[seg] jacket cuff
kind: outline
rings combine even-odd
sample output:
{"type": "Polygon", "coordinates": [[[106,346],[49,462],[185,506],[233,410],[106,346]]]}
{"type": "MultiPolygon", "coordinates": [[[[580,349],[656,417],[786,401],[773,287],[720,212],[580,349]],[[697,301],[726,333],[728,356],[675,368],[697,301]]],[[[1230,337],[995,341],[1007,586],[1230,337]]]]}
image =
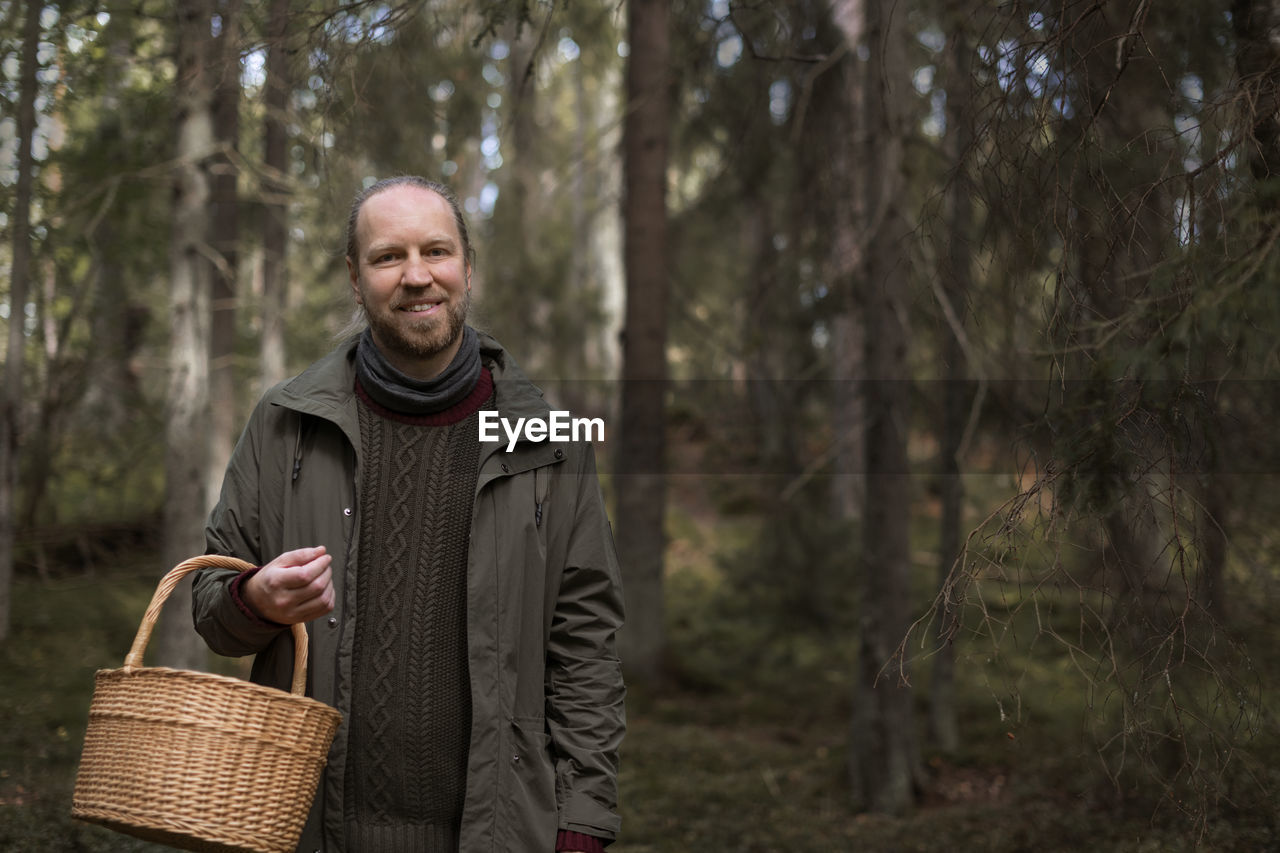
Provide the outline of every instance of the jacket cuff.
{"type": "Polygon", "coordinates": [[[271,628],[284,628],[288,626],[264,618],[253,609],[244,598],[242,594],[243,585],[262,568],[256,567],[242,572],[233,579],[229,586],[230,595],[237,608],[253,622],[260,627],[271,628]]]}
{"type": "Polygon", "coordinates": [[[558,830],[555,851],[581,851],[581,853],[604,853],[605,842],[597,837],[569,830],[558,830]]]}
{"type": "Polygon", "coordinates": [[[621,827],[620,815],[615,811],[604,807],[593,798],[582,791],[570,792],[558,806],[560,825],[564,830],[603,839],[607,843],[615,838],[621,827]]]}

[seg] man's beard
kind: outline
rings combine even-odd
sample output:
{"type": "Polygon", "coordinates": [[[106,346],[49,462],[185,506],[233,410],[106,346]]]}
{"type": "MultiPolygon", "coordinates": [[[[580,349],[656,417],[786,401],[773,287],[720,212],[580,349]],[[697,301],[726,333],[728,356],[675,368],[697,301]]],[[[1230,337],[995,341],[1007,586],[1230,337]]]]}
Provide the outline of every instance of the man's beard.
{"type": "MultiPolygon", "coordinates": [[[[366,311],[367,320],[378,343],[396,355],[414,360],[431,358],[450,348],[461,336],[469,310],[471,297],[468,290],[460,303],[441,303],[445,313],[443,322],[435,323],[428,328],[417,328],[407,331],[392,320],[380,314],[366,311]]],[[[391,314],[393,318],[398,314],[398,309],[392,309],[391,314]]]]}

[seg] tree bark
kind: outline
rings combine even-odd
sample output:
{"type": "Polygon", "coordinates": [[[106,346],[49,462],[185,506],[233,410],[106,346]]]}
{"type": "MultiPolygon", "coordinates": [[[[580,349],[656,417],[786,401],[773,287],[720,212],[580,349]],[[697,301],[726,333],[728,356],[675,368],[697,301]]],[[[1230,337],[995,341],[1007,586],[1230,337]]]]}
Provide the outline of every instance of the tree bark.
{"type": "MultiPolygon", "coordinates": [[[[1169,104],[1148,94],[1162,89],[1165,81],[1158,62],[1123,62],[1123,52],[1097,50],[1098,45],[1112,43],[1121,48],[1135,42],[1129,31],[1141,18],[1142,0],[1108,3],[1105,14],[1087,16],[1063,32],[1063,56],[1079,86],[1080,108],[1065,122],[1058,173],[1070,176],[1066,194],[1072,208],[1057,215],[1072,224],[1063,230],[1065,269],[1051,332],[1062,355],[1054,360],[1069,394],[1082,395],[1084,405],[1118,406],[1117,367],[1161,331],[1154,313],[1135,311],[1135,306],[1150,296],[1154,273],[1172,262],[1177,241],[1168,217],[1182,188],[1175,188],[1174,150],[1170,140],[1151,138],[1142,159],[1123,155],[1134,139],[1148,138],[1149,128],[1167,126],[1172,118],[1169,104]],[[1112,327],[1125,328],[1123,336],[1112,336],[1112,327]],[[1119,56],[1123,75],[1117,76],[1119,56]]],[[[1111,582],[1104,570],[1114,566],[1117,584],[1111,614],[1115,637],[1124,640],[1133,652],[1166,630],[1159,587],[1165,574],[1168,529],[1157,520],[1165,511],[1168,483],[1144,470],[1140,461],[1110,475],[1114,492],[1097,508],[1106,542],[1102,563],[1104,584],[1111,582]]],[[[1139,453],[1151,460],[1166,452],[1157,438],[1139,453]]]]}
{"type": "MultiPolygon", "coordinates": [[[[574,125],[573,140],[573,161],[575,165],[570,180],[571,251],[568,286],[568,300],[571,305],[591,304],[595,301],[591,286],[592,210],[588,210],[587,182],[589,167],[587,131],[592,122],[590,104],[586,90],[584,62],[580,58],[572,63],[574,125]]],[[[562,375],[568,380],[561,396],[569,410],[582,411],[608,404],[603,401],[592,399],[591,390],[596,384],[588,382],[588,368],[599,330],[594,324],[586,324],[579,341],[572,342],[560,356],[562,375]]],[[[592,187],[590,198],[598,197],[596,188],[592,187]]]]}
{"type": "MultiPolygon", "coordinates": [[[[970,126],[971,44],[962,26],[963,4],[953,3],[945,56],[947,102],[944,153],[954,172],[944,203],[946,244],[940,253],[944,259],[938,276],[949,322],[941,325],[943,337],[940,347],[943,365],[942,411],[938,476],[941,496],[938,586],[944,588],[960,551],[964,495],[959,456],[965,427],[966,381],[968,374],[962,342],[964,309],[971,287],[971,228],[973,208],[964,160],[973,137],[970,126]]],[[[929,699],[930,737],[943,752],[952,753],[960,746],[954,695],[955,657],[953,639],[957,614],[948,606],[941,615],[939,646],[934,656],[929,699]]]]}
{"type": "Polygon", "coordinates": [[[535,149],[537,141],[536,34],[528,24],[513,20],[504,28],[509,51],[504,101],[507,107],[502,148],[505,177],[494,213],[495,232],[503,234],[503,251],[495,256],[495,275],[490,278],[485,303],[490,320],[502,333],[509,346],[521,353],[521,364],[533,376],[548,370],[547,322],[551,303],[533,257],[531,235],[537,232],[531,225],[536,218],[532,202],[536,193],[538,156],[535,149]]]}
{"type": "Polygon", "coordinates": [[[663,585],[665,482],[664,474],[667,299],[668,295],[666,184],[669,139],[668,54],[669,0],[634,0],[628,6],[629,56],[627,75],[627,111],[624,126],[624,260],[627,284],[625,324],[622,345],[621,411],[615,460],[617,546],[627,591],[628,619],[621,637],[622,659],[632,677],[652,681],[660,675],[665,644],[663,585]]]}
{"type": "MultiPolygon", "coordinates": [[[[1238,97],[1251,138],[1244,146],[1255,185],[1256,204],[1267,221],[1266,229],[1272,228],[1280,211],[1280,197],[1274,188],[1280,177],[1280,0],[1233,0],[1232,21],[1237,37],[1236,69],[1243,97],[1238,97]]],[[[1224,622],[1228,615],[1228,594],[1225,577],[1233,481],[1221,468],[1230,450],[1221,446],[1215,448],[1200,485],[1200,573],[1198,593],[1203,606],[1214,618],[1224,622]]],[[[1214,393],[1208,403],[1208,429],[1216,432],[1227,421],[1220,393],[1214,393]]],[[[1226,375],[1226,355],[1219,346],[1210,356],[1206,379],[1226,375]]]]}
{"type": "Polygon", "coordinates": [[[290,0],[272,0],[269,15],[265,89],[264,166],[265,176],[263,188],[267,196],[263,204],[263,313],[260,364],[262,391],[266,390],[286,377],[284,319],[287,303],[286,258],[289,190],[288,137],[285,120],[292,83],[287,40],[290,0]]]}
{"type": "Polygon", "coordinates": [[[31,274],[30,216],[34,177],[32,138],[36,128],[35,111],[42,2],[28,0],[23,35],[23,48],[17,120],[18,148],[17,166],[18,170],[13,212],[12,235],[13,239],[10,302],[4,385],[0,414],[0,643],[8,637],[11,620],[11,594],[15,546],[18,473],[18,450],[21,438],[21,413],[24,364],[26,306],[31,274]]]}
{"type": "Polygon", "coordinates": [[[910,284],[908,226],[901,206],[905,198],[904,151],[909,124],[904,109],[910,72],[906,62],[903,11],[894,0],[866,0],[865,5],[845,0],[834,8],[836,21],[856,49],[859,23],[863,23],[868,56],[864,69],[862,132],[855,137],[864,171],[865,206],[860,231],[866,251],[862,289],[867,333],[865,338],[866,498],[863,531],[863,594],[858,661],[856,665],[850,760],[852,789],[856,806],[872,811],[894,813],[905,810],[913,801],[918,764],[912,696],[894,653],[909,629],[910,544],[911,488],[906,448],[909,421],[908,294],[910,284]]]}
{"type": "Polygon", "coordinates": [[[210,446],[205,476],[206,502],[211,506],[216,500],[236,436],[239,421],[234,377],[239,256],[239,201],[237,189],[240,86],[239,42],[240,0],[217,0],[216,9],[221,21],[221,32],[211,46],[215,64],[210,70],[213,78],[213,129],[219,152],[212,164],[212,252],[214,260],[210,314],[209,360],[210,446]]]}
{"type": "MultiPolygon", "coordinates": [[[[216,145],[212,108],[214,83],[210,31],[212,0],[203,0],[177,6],[178,85],[177,142],[170,262],[170,327],[169,386],[165,444],[166,495],[162,554],[166,569],[204,550],[203,529],[206,511],[205,471],[208,452],[210,300],[214,270],[208,256],[212,233],[210,161],[216,145]]],[[[182,583],[170,598],[157,630],[157,663],[177,668],[201,668],[207,654],[190,621],[191,595],[189,583],[182,583]]]]}
{"type": "MultiPolygon", "coordinates": [[[[123,259],[127,250],[120,245],[124,236],[120,227],[113,198],[110,208],[104,208],[96,229],[87,235],[96,274],[92,291],[90,318],[91,347],[95,355],[94,375],[85,392],[81,417],[87,418],[103,436],[120,436],[141,403],[143,388],[130,362],[143,342],[143,329],[150,311],[136,302],[129,288],[123,259]]],[[[109,127],[123,139],[132,139],[136,131],[122,108],[125,70],[132,57],[131,31],[119,2],[106,5],[111,18],[98,41],[105,44],[106,56],[102,64],[103,86],[101,108],[109,127]]]]}
{"type": "Polygon", "coordinates": [[[833,197],[831,212],[831,245],[827,262],[838,308],[831,323],[833,364],[835,467],[831,494],[834,516],[854,524],[862,519],[866,496],[865,461],[865,404],[858,379],[863,375],[867,328],[859,285],[866,269],[861,229],[866,223],[864,173],[858,158],[860,151],[854,141],[863,130],[864,97],[863,64],[856,61],[855,53],[865,30],[864,0],[836,0],[832,12],[845,39],[842,59],[832,71],[839,83],[821,87],[828,94],[830,109],[819,103],[815,112],[831,114],[821,125],[829,135],[825,188],[833,197]]]}

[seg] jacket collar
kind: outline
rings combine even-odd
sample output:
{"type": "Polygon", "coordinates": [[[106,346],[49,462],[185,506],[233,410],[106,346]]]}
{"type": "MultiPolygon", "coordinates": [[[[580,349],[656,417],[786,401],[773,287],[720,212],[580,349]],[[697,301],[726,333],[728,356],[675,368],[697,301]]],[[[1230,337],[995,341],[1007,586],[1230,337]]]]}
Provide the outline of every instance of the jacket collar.
{"type": "Polygon", "coordinates": [[[353,448],[358,451],[360,446],[358,418],[354,388],[355,378],[354,357],[358,338],[352,337],[282,386],[273,402],[285,408],[333,422],[340,428],[353,448]]]}
{"type": "Polygon", "coordinates": [[[499,342],[485,332],[478,332],[482,363],[490,369],[495,384],[495,407],[503,417],[513,419],[521,417],[548,418],[551,409],[544,399],[542,390],[530,381],[499,342]]]}

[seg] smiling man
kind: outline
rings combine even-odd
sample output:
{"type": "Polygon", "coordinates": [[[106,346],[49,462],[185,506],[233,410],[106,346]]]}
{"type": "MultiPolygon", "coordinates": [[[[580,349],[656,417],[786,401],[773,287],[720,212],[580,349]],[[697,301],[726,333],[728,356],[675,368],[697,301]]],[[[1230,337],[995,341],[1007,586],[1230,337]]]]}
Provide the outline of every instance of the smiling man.
{"type": "Polygon", "coordinates": [[[412,183],[392,185],[367,199],[358,212],[354,240],[349,241],[347,263],[356,302],[364,308],[374,344],[392,365],[413,379],[430,381],[449,365],[461,347],[470,298],[471,261],[462,236],[465,227],[455,215],[451,203],[437,191],[412,183]]]}
{"type": "Polygon", "coordinates": [[[288,625],[306,622],[311,639],[310,693],[345,715],[298,850],[371,853],[479,851],[599,851],[617,834],[617,752],[624,728],[622,679],[613,641],[623,618],[619,573],[589,442],[480,441],[480,411],[512,420],[550,417],[550,409],[498,342],[468,325],[473,257],[465,219],[448,188],[420,178],[402,177],[377,182],[354,199],[348,222],[347,266],[355,300],[368,323],[362,334],[264,396],[239,441],[206,531],[209,552],[241,557],[259,567],[249,571],[205,570],[195,580],[195,624],[214,650],[227,655],[255,654],[253,680],[287,689],[293,652],[288,625]]]}

